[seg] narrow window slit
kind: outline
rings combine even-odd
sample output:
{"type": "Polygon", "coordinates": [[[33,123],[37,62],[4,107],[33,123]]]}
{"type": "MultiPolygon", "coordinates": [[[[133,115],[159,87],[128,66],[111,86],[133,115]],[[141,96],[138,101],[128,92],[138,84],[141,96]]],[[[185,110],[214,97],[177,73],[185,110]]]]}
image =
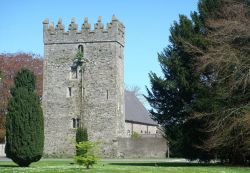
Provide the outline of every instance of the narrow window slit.
{"type": "Polygon", "coordinates": [[[77,128],[80,128],[80,119],[78,118],[75,120],[77,121],[76,124],[77,128]]]}
{"type": "Polygon", "coordinates": [[[72,95],[72,88],[70,87],[68,87],[68,96],[71,97],[72,95]]]}
{"type": "Polygon", "coordinates": [[[73,128],[76,128],[76,119],[74,118],[72,118],[72,121],[73,125],[72,123],[73,128]]]}

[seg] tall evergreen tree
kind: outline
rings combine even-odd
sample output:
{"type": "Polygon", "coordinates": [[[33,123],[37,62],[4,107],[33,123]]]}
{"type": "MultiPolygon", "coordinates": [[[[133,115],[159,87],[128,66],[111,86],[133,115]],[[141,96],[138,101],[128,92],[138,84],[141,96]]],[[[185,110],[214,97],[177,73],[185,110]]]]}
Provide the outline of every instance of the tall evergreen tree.
{"type": "Polygon", "coordinates": [[[170,143],[170,149],[174,155],[186,157],[190,159],[195,159],[201,155],[206,154],[193,146],[201,143],[200,138],[197,136],[201,133],[197,130],[202,124],[200,121],[196,122],[190,119],[191,117],[192,109],[191,105],[197,92],[199,89],[199,82],[200,76],[195,67],[196,63],[195,57],[201,55],[206,48],[207,41],[203,37],[204,34],[200,19],[197,17],[197,13],[192,13],[192,20],[188,19],[186,16],[180,15],[179,23],[175,22],[173,26],[170,29],[171,36],[169,38],[171,45],[164,49],[162,53],[158,55],[159,62],[160,62],[164,77],[158,77],[155,73],[151,72],[149,75],[151,83],[151,91],[147,87],[148,95],[146,98],[152,107],[151,113],[154,119],[163,126],[166,136],[170,143]],[[191,50],[194,44],[197,48],[196,51],[191,50]],[[190,132],[190,124],[194,128],[190,132]]]}
{"type": "Polygon", "coordinates": [[[42,157],[44,140],[44,124],[43,115],[39,100],[34,92],[35,86],[35,78],[34,74],[30,71],[26,69],[21,69],[16,75],[14,81],[15,86],[11,90],[12,97],[9,102],[8,107],[8,111],[6,117],[6,147],[5,151],[7,157],[12,159],[16,163],[20,166],[29,166],[30,163],[38,161],[42,157]]]}
{"type": "Polygon", "coordinates": [[[167,139],[170,141],[170,148],[173,153],[189,159],[198,159],[206,161],[211,159],[213,155],[199,147],[207,137],[207,133],[201,130],[206,125],[203,119],[193,119],[195,106],[200,109],[204,109],[204,104],[210,88],[204,86],[201,82],[203,78],[202,74],[197,69],[197,57],[203,56],[210,44],[209,40],[206,37],[206,28],[203,16],[207,15],[213,9],[217,8],[217,0],[208,1],[204,0],[199,2],[200,11],[191,13],[191,19],[188,19],[185,15],[180,15],[178,23],[174,21],[174,25],[170,29],[171,34],[169,40],[171,44],[160,54],[158,56],[164,76],[165,77],[159,77],[155,74],[150,72],[151,90],[147,89],[148,93],[147,99],[152,107],[151,113],[154,119],[158,121],[163,127],[165,131],[167,139]],[[197,97],[205,98],[203,102],[196,102],[197,97]]]}
{"type": "Polygon", "coordinates": [[[175,22],[171,28],[170,45],[158,56],[164,76],[159,78],[155,73],[150,72],[151,89],[146,97],[153,109],[151,111],[152,115],[163,127],[166,131],[166,135],[172,146],[172,151],[176,150],[183,156],[189,159],[198,159],[207,161],[215,156],[223,161],[227,161],[231,163],[245,163],[249,162],[250,156],[249,152],[250,124],[249,114],[250,86],[249,70],[250,66],[249,59],[249,30],[250,12],[249,1],[241,0],[200,0],[198,6],[199,11],[191,14],[191,20],[184,16],[180,16],[179,23],[175,22]]]}

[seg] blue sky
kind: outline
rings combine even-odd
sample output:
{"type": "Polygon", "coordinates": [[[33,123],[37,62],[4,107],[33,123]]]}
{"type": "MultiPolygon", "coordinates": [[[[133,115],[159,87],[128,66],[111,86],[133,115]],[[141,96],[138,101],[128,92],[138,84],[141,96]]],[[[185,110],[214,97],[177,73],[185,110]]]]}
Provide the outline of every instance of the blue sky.
{"type": "Polygon", "coordinates": [[[97,22],[98,16],[102,16],[102,20],[104,24],[110,22],[113,14],[115,14],[119,20],[123,22],[126,28],[125,35],[125,84],[128,86],[137,86],[141,88],[141,92],[145,94],[145,86],[149,86],[148,72],[152,71],[161,74],[161,70],[157,58],[157,53],[161,52],[168,44],[169,30],[174,20],[178,20],[179,14],[184,14],[189,16],[190,12],[196,10],[198,0],[66,0],[68,1],[60,0],[1,0],[0,3],[1,8],[0,13],[0,53],[13,53],[18,51],[35,53],[43,56],[42,21],[47,18],[57,24],[58,18],[62,18],[65,29],[69,24],[72,17],[75,17],[79,27],[83,23],[84,17],[88,17],[92,26],[97,22]]]}

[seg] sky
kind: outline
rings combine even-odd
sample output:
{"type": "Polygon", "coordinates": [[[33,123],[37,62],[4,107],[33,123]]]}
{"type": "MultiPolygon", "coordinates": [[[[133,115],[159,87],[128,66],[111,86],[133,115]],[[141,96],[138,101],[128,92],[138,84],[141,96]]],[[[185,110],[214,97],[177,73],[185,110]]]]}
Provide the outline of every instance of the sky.
{"type": "Polygon", "coordinates": [[[125,67],[124,74],[125,86],[132,87],[136,86],[140,88],[141,93],[146,94],[145,86],[150,86],[148,74],[151,70],[161,76],[161,71],[157,56],[163,49],[169,45],[169,29],[173,22],[178,20],[179,13],[189,16],[191,11],[196,11],[198,0],[66,0],[0,0],[0,53],[28,52],[43,55],[43,40],[42,21],[47,18],[56,24],[61,17],[66,30],[67,29],[72,17],[75,17],[79,28],[83,22],[85,17],[89,17],[89,22],[92,26],[98,21],[98,16],[102,16],[102,22],[105,24],[110,22],[113,14],[125,25],[125,38],[124,63],[125,67]]]}

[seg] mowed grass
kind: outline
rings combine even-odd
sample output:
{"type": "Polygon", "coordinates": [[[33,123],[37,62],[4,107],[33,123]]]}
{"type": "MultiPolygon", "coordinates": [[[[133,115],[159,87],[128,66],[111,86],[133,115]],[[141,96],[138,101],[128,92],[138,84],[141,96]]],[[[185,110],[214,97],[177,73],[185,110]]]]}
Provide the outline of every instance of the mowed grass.
{"type": "Polygon", "coordinates": [[[67,159],[44,159],[36,163],[31,164],[29,168],[23,168],[19,167],[10,161],[0,161],[0,173],[37,173],[35,172],[43,173],[78,173],[82,172],[95,173],[250,173],[250,168],[246,167],[232,167],[224,166],[213,164],[203,164],[193,163],[179,162],[175,162],[175,160],[127,160],[123,159],[109,160],[103,160],[101,161],[91,169],[88,170],[75,164],[74,164],[73,160],[67,159]]]}

